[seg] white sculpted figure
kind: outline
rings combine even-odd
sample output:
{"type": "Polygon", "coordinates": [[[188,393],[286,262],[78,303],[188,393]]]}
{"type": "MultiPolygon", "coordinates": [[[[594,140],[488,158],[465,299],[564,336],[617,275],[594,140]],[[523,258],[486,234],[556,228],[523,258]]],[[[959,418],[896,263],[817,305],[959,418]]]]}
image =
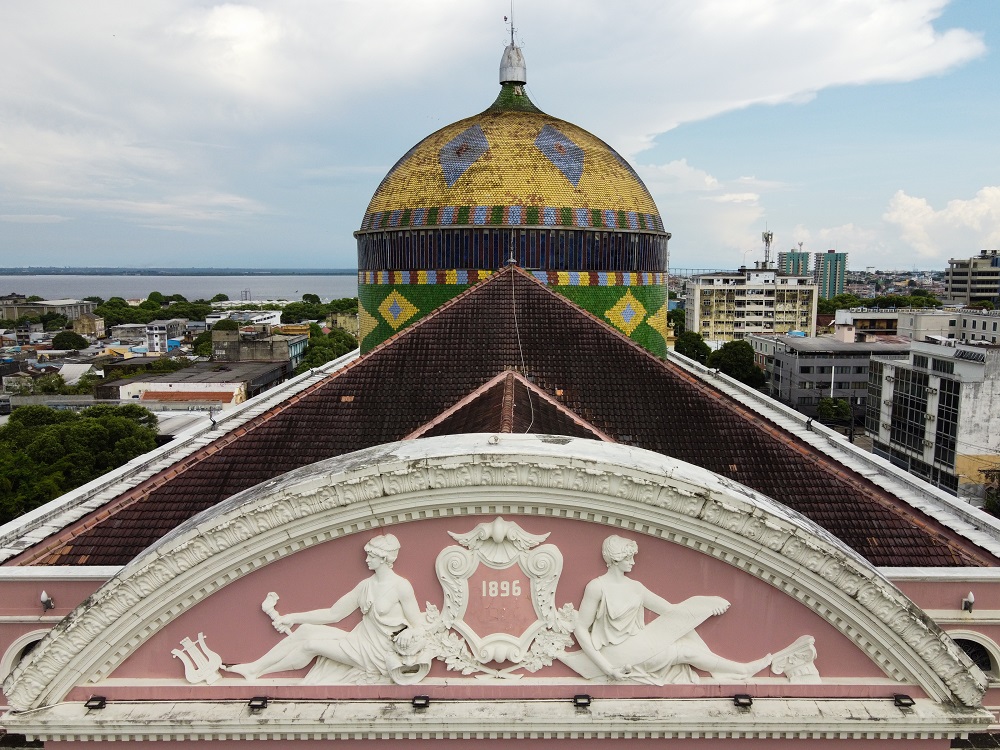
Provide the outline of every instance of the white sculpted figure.
{"type": "MultiPolygon", "coordinates": [[[[629,680],[657,685],[698,682],[698,676],[691,667],[708,672],[717,680],[744,681],[772,664],[773,655],[769,654],[748,663],[735,662],[713,653],[694,629],[709,617],[722,614],[731,606],[727,600],[714,596],[695,596],[677,604],[672,604],[629,577],[638,548],[636,542],[614,535],[604,541],[601,550],[609,572],[589,582],[586,587],[574,634],[583,652],[566,653],[562,660],[582,676],[592,679],[603,675],[613,680],[629,680]],[[647,609],[660,616],[647,625],[644,617],[647,609]]],[[[805,645],[801,639],[784,651],[805,645]]]]}
{"type": "Polygon", "coordinates": [[[317,663],[305,679],[306,683],[321,684],[352,682],[392,681],[401,684],[417,683],[429,670],[430,658],[422,656],[423,644],[422,618],[411,583],[391,570],[401,545],[393,534],[373,537],[365,546],[367,567],[374,572],[328,608],[279,616],[273,608],[278,596],[270,594],[264,603],[264,610],[272,617],[274,629],[289,635],[254,662],[224,666],[228,671],[235,672],[250,680],[272,673],[303,668],[319,656],[317,663]],[[362,611],[362,621],[350,631],[330,626],[358,610],[362,611]]]}

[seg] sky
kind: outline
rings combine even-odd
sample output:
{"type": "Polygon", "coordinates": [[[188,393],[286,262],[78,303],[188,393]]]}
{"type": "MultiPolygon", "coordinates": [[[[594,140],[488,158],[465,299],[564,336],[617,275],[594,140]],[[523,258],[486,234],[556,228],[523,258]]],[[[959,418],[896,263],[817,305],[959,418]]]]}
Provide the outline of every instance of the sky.
{"type": "MultiPolygon", "coordinates": [[[[251,2],[175,0],[38,0],[0,5],[0,266],[50,266],[351,268],[356,265],[355,231],[381,178],[406,150],[436,129],[485,109],[498,93],[498,64],[509,33],[510,0],[262,0],[251,2]]],[[[527,61],[529,97],[543,110],[595,133],[627,158],[649,187],[671,238],[671,268],[728,269],[763,258],[762,231],[774,232],[773,250],[848,251],[850,269],[944,270],[949,259],[1000,247],[1000,60],[1000,2],[994,0],[535,0],[513,4],[516,37],[527,61]]]]}

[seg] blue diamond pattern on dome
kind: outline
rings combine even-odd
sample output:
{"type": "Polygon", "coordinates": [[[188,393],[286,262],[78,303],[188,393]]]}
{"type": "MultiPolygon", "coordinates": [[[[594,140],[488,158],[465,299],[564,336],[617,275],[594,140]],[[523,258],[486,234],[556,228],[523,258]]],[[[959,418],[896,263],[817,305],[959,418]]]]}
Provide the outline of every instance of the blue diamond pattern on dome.
{"type": "Polygon", "coordinates": [[[626,323],[631,323],[632,319],[636,316],[637,312],[630,303],[627,303],[621,313],[622,317],[626,323]]]}
{"type": "Polygon", "coordinates": [[[549,159],[572,184],[576,187],[581,179],[584,166],[584,150],[557,129],[547,124],[542,129],[534,142],[535,146],[549,159]]]}
{"type": "Polygon", "coordinates": [[[474,162],[488,150],[489,146],[487,139],[480,126],[476,124],[465,130],[442,147],[439,153],[439,160],[447,186],[452,187],[474,162]]]}
{"type": "Polygon", "coordinates": [[[389,308],[388,308],[394,319],[398,319],[398,318],[402,312],[402,308],[397,301],[393,301],[389,308]]]}

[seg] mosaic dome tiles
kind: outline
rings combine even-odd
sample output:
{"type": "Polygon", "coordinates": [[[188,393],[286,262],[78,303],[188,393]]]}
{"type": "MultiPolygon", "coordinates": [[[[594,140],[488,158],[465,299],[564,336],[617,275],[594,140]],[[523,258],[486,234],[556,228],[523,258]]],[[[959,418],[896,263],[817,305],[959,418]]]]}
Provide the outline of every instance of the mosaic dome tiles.
{"type": "Polygon", "coordinates": [[[376,191],[365,214],[360,231],[405,227],[474,225],[603,227],[639,231],[663,232],[662,222],[649,192],[625,160],[601,140],[573,124],[536,112],[490,110],[442,128],[413,147],[392,169],[376,191]]]}

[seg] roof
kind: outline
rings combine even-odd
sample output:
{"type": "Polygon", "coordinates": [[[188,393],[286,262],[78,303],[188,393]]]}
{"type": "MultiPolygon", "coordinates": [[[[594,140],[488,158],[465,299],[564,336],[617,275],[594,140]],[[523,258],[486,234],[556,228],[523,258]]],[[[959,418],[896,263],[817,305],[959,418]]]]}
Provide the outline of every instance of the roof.
{"type": "Polygon", "coordinates": [[[877,341],[865,342],[848,342],[839,340],[830,335],[810,337],[780,335],[774,337],[775,342],[783,344],[786,349],[804,352],[820,352],[893,353],[909,352],[911,343],[909,339],[898,337],[880,337],[877,341]]]}
{"type": "Polygon", "coordinates": [[[662,222],[650,193],[630,165],[606,143],[580,127],[545,114],[532,105],[519,85],[505,84],[496,102],[483,112],[447,126],[421,140],[398,161],[379,185],[366,212],[360,231],[379,229],[397,212],[406,217],[404,223],[394,222],[391,226],[451,224],[549,225],[568,211],[569,226],[618,226],[618,212],[635,215],[635,230],[662,231],[662,222]],[[456,206],[465,209],[465,219],[457,216],[456,206]],[[480,208],[484,213],[480,222],[474,212],[480,208]],[[546,220],[545,211],[552,212],[553,221],[546,220]],[[604,212],[615,212],[613,217],[604,217],[604,212]]]}
{"type": "Polygon", "coordinates": [[[211,402],[231,403],[235,395],[233,391],[215,391],[211,392],[201,391],[189,391],[180,390],[176,391],[146,391],[141,394],[140,401],[175,402],[204,401],[211,402]]]}
{"type": "MultiPolygon", "coordinates": [[[[199,362],[174,372],[158,373],[151,370],[139,376],[115,381],[105,385],[119,385],[137,382],[150,383],[237,383],[247,381],[266,375],[284,366],[280,363],[268,362],[199,362]]],[[[140,363],[155,362],[159,358],[134,358],[120,363],[125,367],[140,363]]]]}
{"type": "MultiPolygon", "coordinates": [[[[658,359],[609,326],[515,268],[508,268],[475,286],[356,361],[116,497],[15,558],[18,564],[122,565],[184,521],[238,492],[293,469],[349,452],[402,439],[422,429],[481,429],[497,411],[499,391],[481,388],[512,369],[548,397],[541,411],[559,431],[571,424],[603,433],[617,442],[641,447],[694,464],[753,488],[812,519],[876,565],[916,566],[997,565],[999,559],[939,521],[674,363],[658,359]]],[[[528,403],[516,382],[511,382],[515,403],[528,403]]]]}

